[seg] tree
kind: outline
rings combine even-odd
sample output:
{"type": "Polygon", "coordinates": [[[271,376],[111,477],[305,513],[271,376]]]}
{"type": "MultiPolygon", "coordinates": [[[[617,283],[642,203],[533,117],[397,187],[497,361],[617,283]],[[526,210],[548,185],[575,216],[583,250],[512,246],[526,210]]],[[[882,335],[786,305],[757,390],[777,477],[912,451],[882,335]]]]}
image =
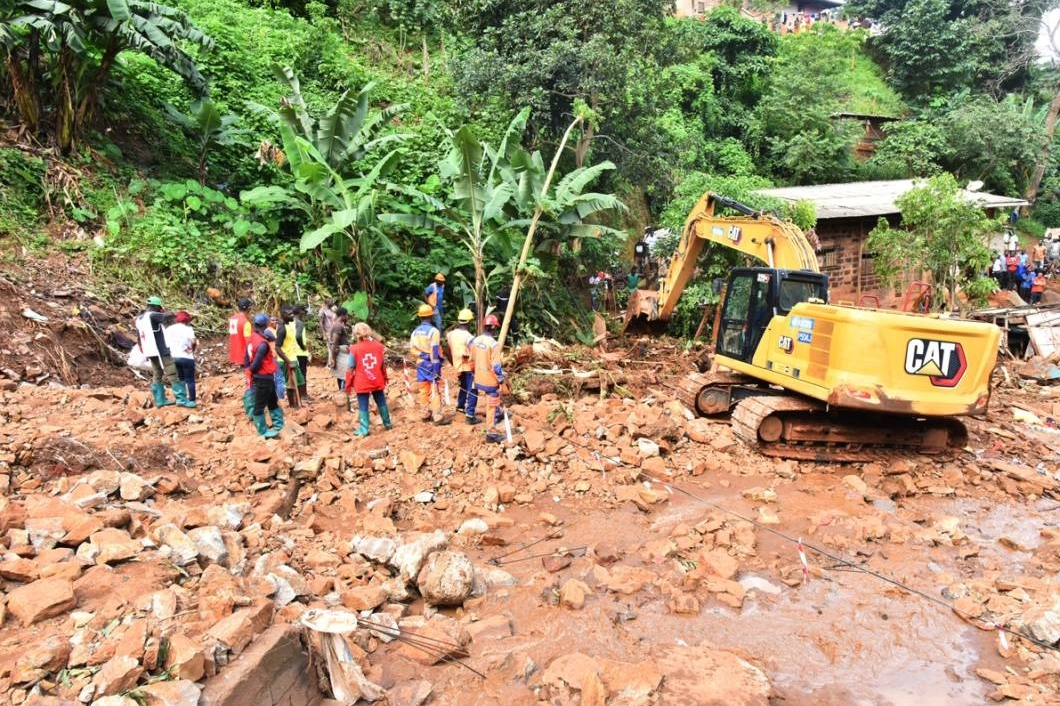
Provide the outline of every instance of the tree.
{"type": "Polygon", "coordinates": [[[447,154],[438,163],[439,181],[445,188],[440,198],[417,191],[406,192],[422,201],[423,211],[407,214],[392,213],[381,216],[384,221],[412,227],[433,227],[456,233],[470,254],[475,273],[474,289],[477,311],[485,312],[487,267],[502,268],[511,263],[490,261],[489,247],[496,241],[515,237],[523,227],[528,227],[514,275],[507,314],[501,332],[503,342],[520,284],[527,274],[527,260],[538,224],[544,221],[556,232],[567,238],[596,237],[611,230],[601,226],[584,224],[584,220],[602,211],[623,208],[621,202],[612,195],[582,192],[601,173],[615,167],[609,162],[574,169],[562,178],[554,190],[549,188],[556,171],[559,151],[547,173],[540,151],[528,152],[520,143],[529,115],[529,108],[524,108],[510,123],[496,148],[478,137],[470,125],[450,134],[447,154]]]}
{"type": "Polygon", "coordinates": [[[909,100],[924,105],[934,97],[968,89],[990,92],[996,96],[1022,86],[1032,57],[1040,20],[1045,10],[1056,3],[1051,0],[1029,0],[1025,2],[1011,3],[994,0],[852,0],[844,6],[848,15],[876,19],[884,31],[870,40],[870,48],[877,52],[886,66],[892,83],[909,100]]]}
{"type": "Polygon", "coordinates": [[[188,48],[209,49],[213,42],[179,9],[143,0],[15,0],[0,10],[0,45],[4,52],[10,87],[9,103],[14,103],[24,127],[35,134],[50,117],[53,139],[62,151],[70,151],[95,115],[103,88],[110,76],[118,55],[123,51],[141,52],[181,76],[196,95],[205,94],[206,82],[188,48]]]}
{"type": "Polygon", "coordinates": [[[209,151],[215,147],[238,145],[246,145],[241,131],[235,127],[239,117],[233,114],[221,114],[217,106],[212,100],[206,98],[192,102],[188,115],[182,113],[169,103],[164,106],[166,113],[170,120],[179,125],[196,144],[198,155],[197,171],[200,185],[205,185],[207,174],[207,160],[209,151]]]}
{"type": "Polygon", "coordinates": [[[395,165],[399,156],[395,149],[380,155],[383,148],[402,141],[405,134],[385,132],[388,122],[405,107],[394,105],[380,111],[370,110],[369,97],[373,84],[369,83],[358,92],[345,91],[323,116],[315,117],[309,113],[297,77],[288,66],[277,70],[277,74],[292,90],[278,113],[259,105],[255,108],[270,115],[279,128],[287,164],[294,179],[292,185],[259,187],[241,194],[243,200],[260,205],[290,207],[300,205],[305,212],[312,214],[312,229],[302,234],[299,246],[303,253],[321,248],[340,286],[346,284],[345,265],[351,261],[361,289],[371,296],[375,293],[375,277],[370,262],[377,247],[395,253],[396,247],[380,229],[376,210],[378,197],[393,187],[384,178],[395,165]]]}
{"type": "Polygon", "coordinates": [[[981,302],[993,288],[993,281],[984,275],[993,258],[987,244],[991,236],[1003,227],[1001,218],[990,218],[960,186],[952,174],[943,173],[922,181],[895,201],[901,212],[901,227],[893,228],[883,218],[869,236],[865,247],[875,255],[875,271],[890,286],[897,286],[914,273],[915,268],[929,273],[932,287],[939,296],[932,297],[933,305],[939,310],[960,308],[958,293],[963,292],[969,302],[981,302]]]}

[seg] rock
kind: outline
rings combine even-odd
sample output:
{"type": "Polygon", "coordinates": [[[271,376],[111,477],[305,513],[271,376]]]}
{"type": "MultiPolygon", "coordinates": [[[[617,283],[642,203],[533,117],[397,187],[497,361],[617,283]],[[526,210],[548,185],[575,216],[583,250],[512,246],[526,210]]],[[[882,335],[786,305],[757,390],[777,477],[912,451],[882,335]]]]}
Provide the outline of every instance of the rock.
{"type": "Polygon", "coordinates": [[[561,587],[559,591],[559,597],[560,605],[575,610],[580,610],[584,607],[586,596],[591,593],[591,589],[584,582],[577,579],[568,579],[561,587]]]}
{"type": "Polygon", "coordinates": [[[140,706],[140,704],[135,700],[127,696],[121,695],[109,695],[92,701],[91,706],[140,706]]]}
{"type": "Polygon", "coordinates": [[[136,659],[127,655],[118,655],[106,661],[92,680],[98,695],[111,695],[126,691],[135,686],[143,672],[140,662],[136,659]]]}
{"type": "Polygon", "coordinates": [[[541,453],[545,450],[545,436],[540,430],[531,428],[526,430],[523,435],[522,442],[529,456],[535,456],[541,453]]]}
{"type": "Polygon", "coordinates": [[[138,692],[142,694],[145,706],[198,706],[202,688],[193,681],[186,679],[179,679],[171,681],[159,681],[138,688],[138,692]]]}
{"type": "MultiPolygon", "coordinates": [[[[142,550],[142,545],[131,537],[125,530],[113,528],[105,528],[92,534],[88,541],[94,550],[93,555],[97,564],[108,564],[123,561],[137,556],[142,550]]],[[[79,546],[79,557],[81,551],[79,546]]]]}
{"type": "Polygon", "coordinates": [[[843,476],[842,480],[845,484],[859,494],[863,495],[868,492],[868,487],[864,480],[863,480],[857,475],[850,474],[843,476]]]}
{"type": "Polygon", "coordinates": [[[206,526],[192,529],[187,532],[188,538],[194,543],[199,557],[207,563],[211,563],[223,566],[228,566],[229,554],[221,530],[215,526],[206,526]]]}
{"type": "Polygon", "coordinates": [[[665,684],[660,694],[662,702],[668,703],[695,704],[699,706],[769,706],[772,688],[766,675],[762,670],[734,653],[715,649],[705,644],[693,647],[662,647],[655,664],[665,677],[665,684]]]}
{"type": "Polygon", "coordinates": [[[481,535],[486,534],[489,530],[489,526],[487,522],[480,518],[471,518],[462,522],[456,533],[460,535],[481,535]]]}
{"type": "Polygon", "coordinates": [[[240,653],[254,638],[265,630],[271,622],[273,613],[273,603],[267,599],[258,599],[253,607],[238,610],[215,624],[207,630],[208,635],[230,649],[235,654],[240,653]]]}
{"type": "Polygon", "coordinates": [[[711,421],[705,418],[696,418],[689,421],[685,424],[685,434],[693,441],[697,443],[706,444],[712,440],[715,434],[715,429],[716,425],[711,421]]]}
{"type": "Polygon", "coordinates": [[[437,551],[428,556],[417,578],[417,587],[427,603],[433,605],[461,605],[470,596],[474,579],[474,568],[468,556],[462,553],[450,551],[437,551]]]}
{"type": "Polygon", "coordinates": [[[439,529],[432,533],[421,534],[410,539],[396,548],[387,563],[399,571],[400,577],[407,581],[413,581],[419,574],[424,562],[429,554],[446,546],[446,534],[439,529]]]}
{"type": "Polygon", "coordinates": [[[513,636],[511,621],[508,616],[495,614],[482,619],[466,624],[465,627],[473,642],[502,639],[513,636]]]}
{"type": "Polygon", "coordinates": [[[16,670],[34,670],[38,669],[50,672],[57,672],[66,667],[72,648],[69,640],[66,636],[53,635],[38,643],[25,648],[16,663],[16,670]]]}
{"type": "Polygon", "coordinates": [[[645,458],[659,456],[660,452],[659,444],[652,440],[642,437],[636,440],[636,442],[640,455],[645,458]]]}
{"type": "Polygon", "coordinates": [[[352,538],[350,544],[351,551],[373,561],[381,563],[390,563],[398,544],[393,538],[387,537],[363,536],[358,535],[352,538]]]}
{"type": "Polygon", "coordinates": [[[67,579],[57,578],[49,578],[35,581],[10,591],[7,598],[7,610],[21,621],[25,626],[60,614],[76,606],[76,598],[73,591],[73,583],[67,579]]]}
{"type": "Polygon", "coordinates": [[[164,665],[167,671],[177,678],[193,681],[197,681],[205,675],[205,658],[202,645],[182,632],[176,632],[169,636],[164,665]]]}
{"type": "Polygon", "coordinates": [[[573,689],[580,689],[591,675],[599,675],[603,670],[603,665],[596,659],[582,653],[572,653],[555,658],[548,666],[542,675],[541,680],[544,685],[557,686],[565,685],[573,689]]]}
{"type": "Polygon", "coordinates": [[[697,562],[698,566],[710,573],[724,579],[733,579],[737,574],[739,567],[738,561],[723,550],[717,549],[712,550],[706,550],[700,553],[697,558],[697,562]]]}
{"type": "Polygon", "coordinates": [[[358,612],[368,610],[372,610],[386,602],[388,597],[386,589],[378,585],[369,585],[365,586],[356,586],[340,593],[340,599],[343,606],[350,610],[358,612]]]}
{"type": "Polygon", "coordinates": [[[421,706],[431,695],[433,687],[430,682],[423,680],[400,682],[386,691],[386,701],[389,706],[421,706]]]}
{"type": "Polygon", "coordinates": [[[128,501],[141,501],[153,495],[153,488],[145,481],[137,475],[132,473],[121,473],[120,480],[119,494],[122,499],[128,501]]]}
{"type": "Polygon", "coordinates": [[[173,524],[167,523],[157,528],[156,533],[159,544],[168,547],[171,553],[169,558],[179,566],[187,566],[197,561],[199,550],[190,537],[173,524]]]}
{"type": "Polygon", "coordinates": [[[11,581],[22,583],[28,583],[37,580],[39,576],[38,568],[35,562],[29,559],[20,558],[3,561],[0,561],[0,576],[11,581]]]}
{"type": "Polygon", "coordinates": [[[1036,606],[1024,613],[1022,621],[1033,637],[1049,644],[1055,644],[1060,641],[1060,601],[1056,601],[1051,607],[1036,606]]]}
{"type": "Polygon", "coordinates": [[[655,577],[654,573],[644,568],[625,566],[615,566],[612,570],[607,585],[608,590],[617,593],[628,595],[636,592],[652,582],[655,577]]]}

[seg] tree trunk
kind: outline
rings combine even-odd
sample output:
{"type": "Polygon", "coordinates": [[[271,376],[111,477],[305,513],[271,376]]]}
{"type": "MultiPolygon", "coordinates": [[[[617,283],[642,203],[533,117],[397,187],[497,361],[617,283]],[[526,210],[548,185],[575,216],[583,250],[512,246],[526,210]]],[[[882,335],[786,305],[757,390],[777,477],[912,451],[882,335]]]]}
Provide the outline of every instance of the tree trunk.
{"type": "Polygon", "coordinates": [[[568,127],[555,153],[548,173],[542,186],[538,204],[535,210],[527,232],[513,280],[510,295],[498,340],[499,345],[503,348],[505,340],[514,312],[519,288],[521,284],[523,270],[531,248],[536,229],[543,212],[543,203],[555,174],[562,153],[573,131],[582,121],[582,117],[576,117],[568,127]]]}
{"type": "Polygon", "coordinates": [[[56,144],[62,153],[69,153],[76,144],[76,112],[74,98],[74,92],[73,59],[71,50],[64,47],[60,53],[58,69],[59,77],[59,95],[56,102],[55,128],[56,144]]]}
{"type": "Polygon", "coordinates": [[[101,62],[94,75],[79,97],[76,116],[76,125],[78,132],[93,119],[98,102],[98,97],[105,83],[106,79],[121,48],[118,42],[112,40],[107,47],[102,57],[101,62]]]}
{"type": "Polygon", "coordinates": [[[427,35],[425,31],[422,37],[422,64],[423,74],[425,82],[429,83],[430,67],[430,59],[428,50],[427,35]]]}
{"type": "MultiPolygon", "coordinates": [[[[1031,179],[1025,192],[1024,199],[1033,204],[1036,199],[1049,159],[1058,116],[1060,112],[1060,86],[1057,86],[1045,120],[1045,139],[1031,179]]],[[[1027,215],[1028,207],[1022,207],[1023,215],[1027,215]]]]}
{"type": "Polygon", "coordinates": [[[11,82],[14,97],[22,123],[28,132],[35,135],[39,126],[40,119],[38,98],[31,84],[32,72],[24,72],[14,52],[8,55],[8,71],[11,82]]]}

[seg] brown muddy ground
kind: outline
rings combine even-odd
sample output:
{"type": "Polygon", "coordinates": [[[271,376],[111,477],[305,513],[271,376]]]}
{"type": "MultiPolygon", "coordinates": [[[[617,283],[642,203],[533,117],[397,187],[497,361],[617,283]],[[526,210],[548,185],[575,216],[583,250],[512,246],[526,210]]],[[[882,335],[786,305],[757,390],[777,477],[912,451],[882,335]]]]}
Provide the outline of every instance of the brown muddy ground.
{"type": "MultiPolygon", "coordinates": [[[[126,692],[166,670],[150,646],[180,633],[201,647],[206,674],[224,667],[212,628],[253,600],[270,602],[271,622],[295,622],[306,608],[354,605],[346,598],[355,588],[380,585],[395,572],[349,553],[354,534],[402,537],[441,529],[451,549],[468,554],[487,588],[458,606],[436,610],[470,631],[468,669],[452,663],[421,664],[391,645],[369,641],[361,661],[367,676],[387,689],[421,679],[431,683],[430,704],[571,703],[863,705],[980,704],[994,700],[1054,704],[1060,692],[1059,496],[1060,434],[1045,420],[1060,417],[1056,390],[1002,374],[988,416],[970,421],[969,447],[954,455],[831,465],[767,459],[737,442],[725,422],[690,421],[675,401],[671,383],[698,359],[673,341],[635,341],[603,355],[585,349],[521,348],[508,362],[514,372],[513,442],[496,446],[459,420],[441,428],[418,421],[397,366],[390,371],[395,429],[354,440],[352,419],[322,368],[310,370],[314,406],[292,411],[279,441],[261,442],[241,415],[239,375],[214,373],[201,379],[198,409],[149,408],[145,383],[126,369],[88,357],[96,334],[71,334],[71,348],[59,353],[78,313],[54,297],[47,324],[24,319],[17,298],[0,311],[14,343],[0,353],[1,367],[12,370],[29,354],[46,378],[5,384],[0,400],[0,691],[11,704],[42,694],[57,703],[126,692]],[[241,555],[222,570],[203,559],[179,566],[160,546],[159,529],[168,523],[188,532],[219,524],[217,509],[239,506],[242,517],[225,535],[241,555]],[[49,575],[70,579],[76,604],[26,624],[13,592],[49,575]],[[152,485],[81,505],[72,502],[102,472],[136,475],[152,485]],[[83,527],[113,529],[142,546],[132,557],[100,563],[89,550],[106,544],[83,527]],[[303,580],[293,600],[283,599],[262,576],[282,564],[303,580]],[[125,685],[100,676],[122,654],[137,663],[125,685]],[[1009,635],[1003,646],[993,623],[1036,637],[1039,644],[1009,635]],[[88,361],[70,381],[61,380],[63,361],[88,361]],[[71,649],[42,658],[43,645],[57,638],[71,649]],[[35,540],[45,526],[58,526],[50,549],[35,540]],[[473,518],[486,520],[484,532],[456,532],[473,518]],[[168,596],[175,608],[161,618],[155,607],[168,596]]],[[[386,598],[394,613],[433,615],[411,584],[407,595],[386,598]]]]}

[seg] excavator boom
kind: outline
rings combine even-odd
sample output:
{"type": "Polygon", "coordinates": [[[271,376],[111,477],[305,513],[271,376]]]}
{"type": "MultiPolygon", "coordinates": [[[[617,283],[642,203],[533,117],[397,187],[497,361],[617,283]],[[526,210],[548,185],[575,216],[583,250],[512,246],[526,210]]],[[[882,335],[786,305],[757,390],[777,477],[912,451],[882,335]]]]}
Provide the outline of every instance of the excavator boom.
{"type": "Polygon", "coordinates": [[[638,290],[631,298],[624,322],[627,327],[635,318],[668,321],[684,289],[694,273],[699,257],[705,244],[712,242],[748,255],[773,268],[819,272],[817,260],[811,243],[797,226],[772,214],[755,210],[737,201],[708,191],[701,197],[692,210],[683,228],[681,240],[660,283],[658,291],[638,290]],[[715,216],[716,208],[720,205],[739,211],[740,216],[715,216]]]}

